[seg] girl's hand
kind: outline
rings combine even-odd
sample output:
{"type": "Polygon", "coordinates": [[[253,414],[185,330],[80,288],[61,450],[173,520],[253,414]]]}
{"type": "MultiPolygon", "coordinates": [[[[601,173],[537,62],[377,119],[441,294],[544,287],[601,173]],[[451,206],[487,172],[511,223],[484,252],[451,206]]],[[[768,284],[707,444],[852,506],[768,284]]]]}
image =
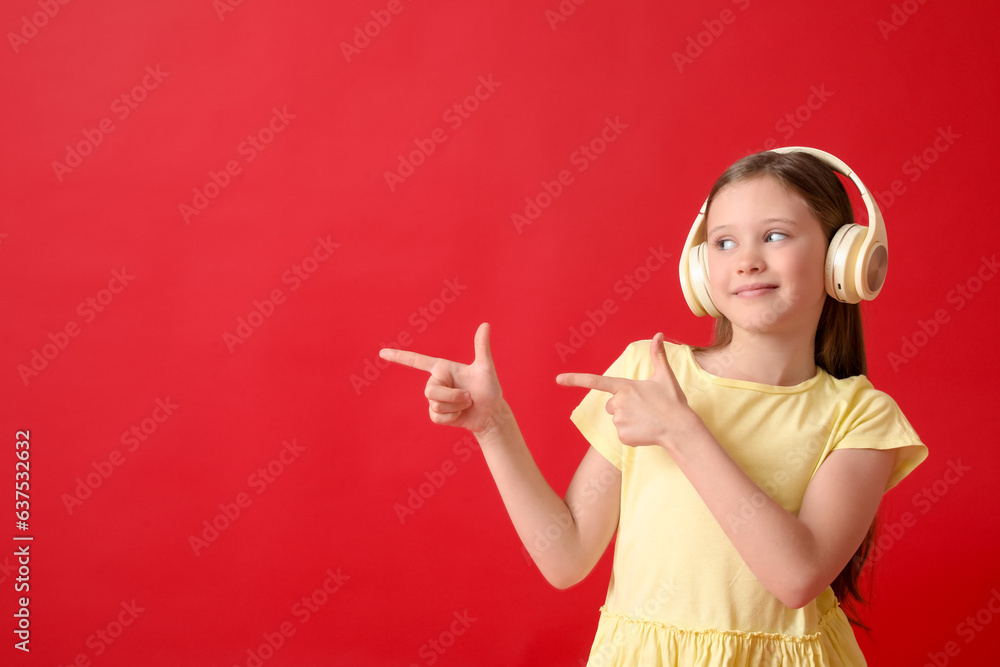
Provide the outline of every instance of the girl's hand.
{"type": "Polygon", "coordinates": [[[574,373],[560,374],[556,379],[558,384],[595,389],[613,394],[606,404],[607,413],[611,414],[621,442],[629,446],[663,446],[670,453],[688,440],[694,431],[704,427],[702,420],[688,405],[686,398],[669,365],[663,345],[663,333],[657,333],[652,340],[650,352],[654,369],[653,375],[647,380],[640,381],[589,374],[574,373]]]}
{"type": "Polygon", "coordinates": [[[431,373],[424,392],[429,404],[430,419],[435,423],[467,428],[475,434],[481,434],[497,426],[502,404],[502,393],[491,355],[489,339],[489,324],[483,322],[478,329],[475,338],[475,360],[468,365],[412,352],[386,348],[380,350],[380,358],[431,373]]]}

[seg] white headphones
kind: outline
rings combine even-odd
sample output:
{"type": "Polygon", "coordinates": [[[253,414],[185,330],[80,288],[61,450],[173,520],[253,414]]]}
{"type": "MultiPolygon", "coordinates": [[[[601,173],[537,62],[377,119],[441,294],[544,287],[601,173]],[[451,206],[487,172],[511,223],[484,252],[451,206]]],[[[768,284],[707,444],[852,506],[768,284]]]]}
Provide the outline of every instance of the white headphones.
{"type": "MultiPolygon", "coordinates": [[[[857,224],[846,224],[837,231],[829,245],[825,263],[825,284],[827,293],[839,301],[851,304],[875,298],[883,286],[887,271],[887,239],[883,218],[874,198],[858,177],[843,161],[821,150],[805,147],[784,147],[768,151],[776,153],[804,152],[817,157],[834,170],[849,178],[859,190],[866,207],[869,223],[867,227],[857,224]]],[[[679,270],[682,290],[688,305],[696,316],[711,315],[716,318],[722,316],[710,296],[706,241],[698,241],[705,236],[705,213],[708,202],[707,198],[690,230],[681,256],[679,270]]]]}

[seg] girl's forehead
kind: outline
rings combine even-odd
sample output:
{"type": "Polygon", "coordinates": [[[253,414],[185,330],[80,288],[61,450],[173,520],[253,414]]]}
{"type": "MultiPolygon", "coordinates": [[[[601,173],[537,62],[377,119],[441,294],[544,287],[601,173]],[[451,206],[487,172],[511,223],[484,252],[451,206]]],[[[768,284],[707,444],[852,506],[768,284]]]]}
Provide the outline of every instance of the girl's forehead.
{"type": "Polygon", "coordinates": [[[761,176],[753,178],[744,179],[728,184],[717,192],[709,209],[710,213],[717,206],[727,208],[735,206],[743,207],[753,204],[769,206],[785,206],[798,209],[808,209],[804,199],[801,195],[790,187],[770,176],[761,176]]]}
{"type": "Polygon", "coordinates": [[[814,221],[819,224],[801,195],[775,178],[768,176],[760,176],[741,180],[728,184],[717,192],[707,214],[707,231],[711,232],[715,228],[743,223],[752,224],[762,223],[778,219],[785,219],[799,223],[814,221]]]}
{"type": "Polygon", "coordinates": [[[770,196],[781,199],[789,199],[802,202],[802,197],[791,188],[774,177],[767,175],[759,175],[738,180],[728,184],[719,190],[716,194],[715,199],[725,198],[730,199],[737,197],[753,197],[770,196]]]}

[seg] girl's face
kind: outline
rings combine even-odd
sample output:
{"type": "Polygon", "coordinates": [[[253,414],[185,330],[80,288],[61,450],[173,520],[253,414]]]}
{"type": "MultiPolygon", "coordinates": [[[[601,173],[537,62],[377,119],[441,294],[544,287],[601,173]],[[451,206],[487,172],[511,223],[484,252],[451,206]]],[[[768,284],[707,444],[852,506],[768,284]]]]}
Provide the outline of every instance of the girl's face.
{"type": "Polygon", "coordinates": [[[820,223],[812,214],[802,199],[770,176],[732,183],[719,192],[713,200],[707,221],[707,256],[711,296],[720,312],[730,320],[735,328],[756,332],[800,332],[808,330],[813,336],[826,298],[824,282],[824,266],[828,244],[820,223]]]}

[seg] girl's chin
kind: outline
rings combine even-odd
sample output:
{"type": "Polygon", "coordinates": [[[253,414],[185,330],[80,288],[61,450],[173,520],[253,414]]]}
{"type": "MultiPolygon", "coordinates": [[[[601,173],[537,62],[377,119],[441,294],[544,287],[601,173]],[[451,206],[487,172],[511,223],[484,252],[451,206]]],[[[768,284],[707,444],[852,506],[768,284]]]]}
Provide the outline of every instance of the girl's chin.
{"type": "Polygon", "coordinates": [[[801,298],[775,290],[750,297],[733,296],[723,306],[723,314],[733,323],[743,323],[746,327],[761,326],[768,327],[779,322],[802,317],[815,308],[817,316],[821,313],[826,297],[825,290],[820,299],[808,304],[804,303],[801,298]]]}
{"type": "Polygon", "coordinates": [[[784,324],[790,316],[786,309],[775,309],[774,304],[758,307],[748,306],[744,304],[743,307],[730,308],[728,313],[724,313],[734,327],[753,332],[762,332],[772,330],[784,324]]]}
{"type": "MultiPolygon", "coordinates": [[[[730,309],[729,313],[724,313],[734,329],[740,329],[748,333],[759,334],[786,334],[798,332],[804,327],[815,326],[815,322],[810,325],[811,319],[805,317],[800,313],[798,317],[791,310],[785,309],[780,310],[773,308],[745,309],[730,309]]],[[[815,316],[818,323],[819,311],[815,316]]]]}

